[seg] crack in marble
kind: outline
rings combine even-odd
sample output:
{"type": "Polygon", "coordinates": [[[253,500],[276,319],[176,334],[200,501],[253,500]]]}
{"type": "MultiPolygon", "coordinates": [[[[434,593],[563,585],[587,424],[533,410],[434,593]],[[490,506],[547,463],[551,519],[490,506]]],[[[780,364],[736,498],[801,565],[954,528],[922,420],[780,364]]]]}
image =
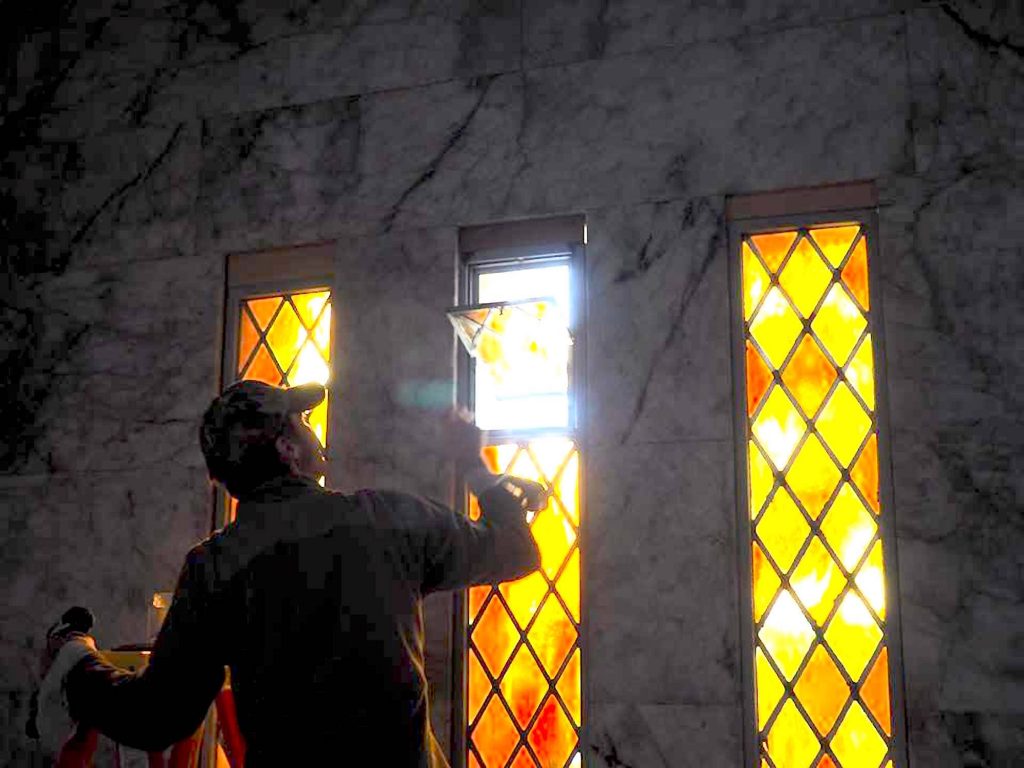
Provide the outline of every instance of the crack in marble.
{"type": "MultiPolygon", "coordinates": [[[[630,421],[618,441],[619,445],[625,445],[629,440],[643,412],[652,382],[662,359],[675,341],[681,329],[688,310],[698,289],[703,283],[723,239],[724,229],[722,213],[715,211],[713,225],[714,231],[707,245],[702,260],[692,271],[680,298],[680,303],[666,337],[656,351],[644,377],[643,383],[632,410],[630,421]]],[[[686,229],[695,225],[697,212],[692,201],[687,204],[681,220],[681,229],[686,229]]],[[[700,201],[699,207],[705,210],[710,208],[706,201],[700,201]]]]}
{"type": "Polygon", "coordinates": [[[449,153],[454,149],[468,129],[485,100],[497,76],[491,75],[483,78],[475,79],[471,82],[476,86],[481,80],[484,84],[476,100],[464,118],[446,140],[439,150],[416,179],[401,193],[389,212],[382,220],[382,232],[389,232],[401,210],[402,206],[413,193],[432,179],[449,153]]]}
{"type": "Polygon", "coordinates": [[[940,3],[941,9],[963,32],[967,37],[980,46],[993,51],[1004,49],[1024,59],[1024,46],[1013,44],[1010,40],[1009,34],[1001,38],[996,37],[973,26],[948,3],[940,3]]]}

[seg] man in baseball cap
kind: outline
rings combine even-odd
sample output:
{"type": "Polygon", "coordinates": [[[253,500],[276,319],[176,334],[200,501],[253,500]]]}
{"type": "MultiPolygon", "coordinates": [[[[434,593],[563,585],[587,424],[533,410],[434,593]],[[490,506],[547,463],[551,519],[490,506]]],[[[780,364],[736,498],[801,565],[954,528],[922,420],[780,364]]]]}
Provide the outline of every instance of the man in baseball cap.
{"type": "Polygon", "coordinates": [[[93,728],[124,744],[152,752],[192,734],[203,719],[229,668],[249,768],[303,764],[424,768],[447,765],[430,731],[423,654],[422,597],[432,592],[520,578],[540,567],[540,556],[524,515],[545,505],[547,492],[535,482],[489,474],[480,457],[480,431],[458,414],[449,415],[440,448],[465,471],[464,477],[480,501],[481,517],[475,522],[442,504],[405,493],[367,490],[347,495],[318,485],[326,463],[321,448],[304,415],[326,396],[322,385],[279,388],[251,380],[230,385],[207,409],[200,427],[200,441],[210,475],[239,500],[236,520],[189,551],[171,605],[144,672],[131,674],[105,663],[87,634],[70,631],[43,665],[62,678],[56,685],[79,732],[93,728]]]}

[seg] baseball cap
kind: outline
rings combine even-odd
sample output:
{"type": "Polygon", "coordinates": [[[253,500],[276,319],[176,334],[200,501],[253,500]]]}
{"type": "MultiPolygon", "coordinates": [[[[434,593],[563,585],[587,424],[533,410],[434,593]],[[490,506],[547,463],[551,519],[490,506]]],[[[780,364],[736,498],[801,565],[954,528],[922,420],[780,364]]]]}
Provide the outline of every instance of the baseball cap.
{"type": "Polygon", "coordinates": [[[247,447],[276,439],[290,414],[303,412],[312,409],[324,399],[327,391],[323,385],[312,383],[291,387],[278,387],[255,380],[243,380],[228,386],[210,405],[204,414],[200,429],[200,444],[208,464],[234,463],[241,459],[247,447]]]}

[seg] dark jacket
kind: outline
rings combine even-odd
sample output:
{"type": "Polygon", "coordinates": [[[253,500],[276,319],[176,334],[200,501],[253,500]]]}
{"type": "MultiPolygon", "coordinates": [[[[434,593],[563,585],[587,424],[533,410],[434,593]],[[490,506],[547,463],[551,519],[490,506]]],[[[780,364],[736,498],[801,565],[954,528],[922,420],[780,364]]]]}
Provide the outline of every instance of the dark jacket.
{"type": "Polygon", "coordinates": [[[432,748],[423,660],[422,597],[431,592],[515,579],[539,567],[539,554],[516,498],[498,486],[480,495],[482,516],[476,523],[436,502],[401,493],[364,491],[349,495],[324,490],[311,481],[292,479],[267,485],[257,497],[240,503],[237,520],[189,551],[172,603],[145,671],[135,674],[116,669],[97,656],[85,659],[68,675],[67,694],[72,716],[123,744],[146,750],[161,749],[196,730],[230,668],[240,727],[247,744],[247,766],[316,764],[321,765],[429,766],[444,762],[432,748]]]}

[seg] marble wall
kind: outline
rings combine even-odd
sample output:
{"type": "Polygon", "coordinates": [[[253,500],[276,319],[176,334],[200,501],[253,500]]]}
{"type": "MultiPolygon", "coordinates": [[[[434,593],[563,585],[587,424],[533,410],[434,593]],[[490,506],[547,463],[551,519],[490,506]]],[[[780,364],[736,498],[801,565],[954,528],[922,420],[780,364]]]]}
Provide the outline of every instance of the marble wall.
{"type": "MultiPolygon", "coordinates": [[[[96,0],[35,8],[0,31],[7,51],[0,128],[4,265],[0,311],[2,581],[0,585],[0,762],[19,766],[42,763],[22,727],[44,627],[71,601],[94,606],[103,645],[135,641],[145,631],[145,596],[172,583],[185,549],[208,530],[210,491],[195,440],[196,421],[218,385],[226,254],[324,241],[334,243],[338,329],[331,470],[341,486],[387,485],[445,497],[452,481],[429,448],[429,416],[413,407],[417,390],[452,397],[454,341],[441,311],[455,299],[457,232],[462,225],[580,212],[588,221],[584,568],[588,618],[586,757],[592,766],[741,765],[744,739],[734,477],[726,197],[736,194],[873,178],[880,188],[880,247],[874,275],[883,285],[903,654],[910,762],[920,766],[1010,766],[1024,762],[1022,442],[1024,142],[1024,19],[1018,5],[990,0],[911,1],[439,0],[245,0],[96,0]]],[[[439,736],[448,736],[450,602],[442,596],[428,604],[429,662],[439,736]]]]}

